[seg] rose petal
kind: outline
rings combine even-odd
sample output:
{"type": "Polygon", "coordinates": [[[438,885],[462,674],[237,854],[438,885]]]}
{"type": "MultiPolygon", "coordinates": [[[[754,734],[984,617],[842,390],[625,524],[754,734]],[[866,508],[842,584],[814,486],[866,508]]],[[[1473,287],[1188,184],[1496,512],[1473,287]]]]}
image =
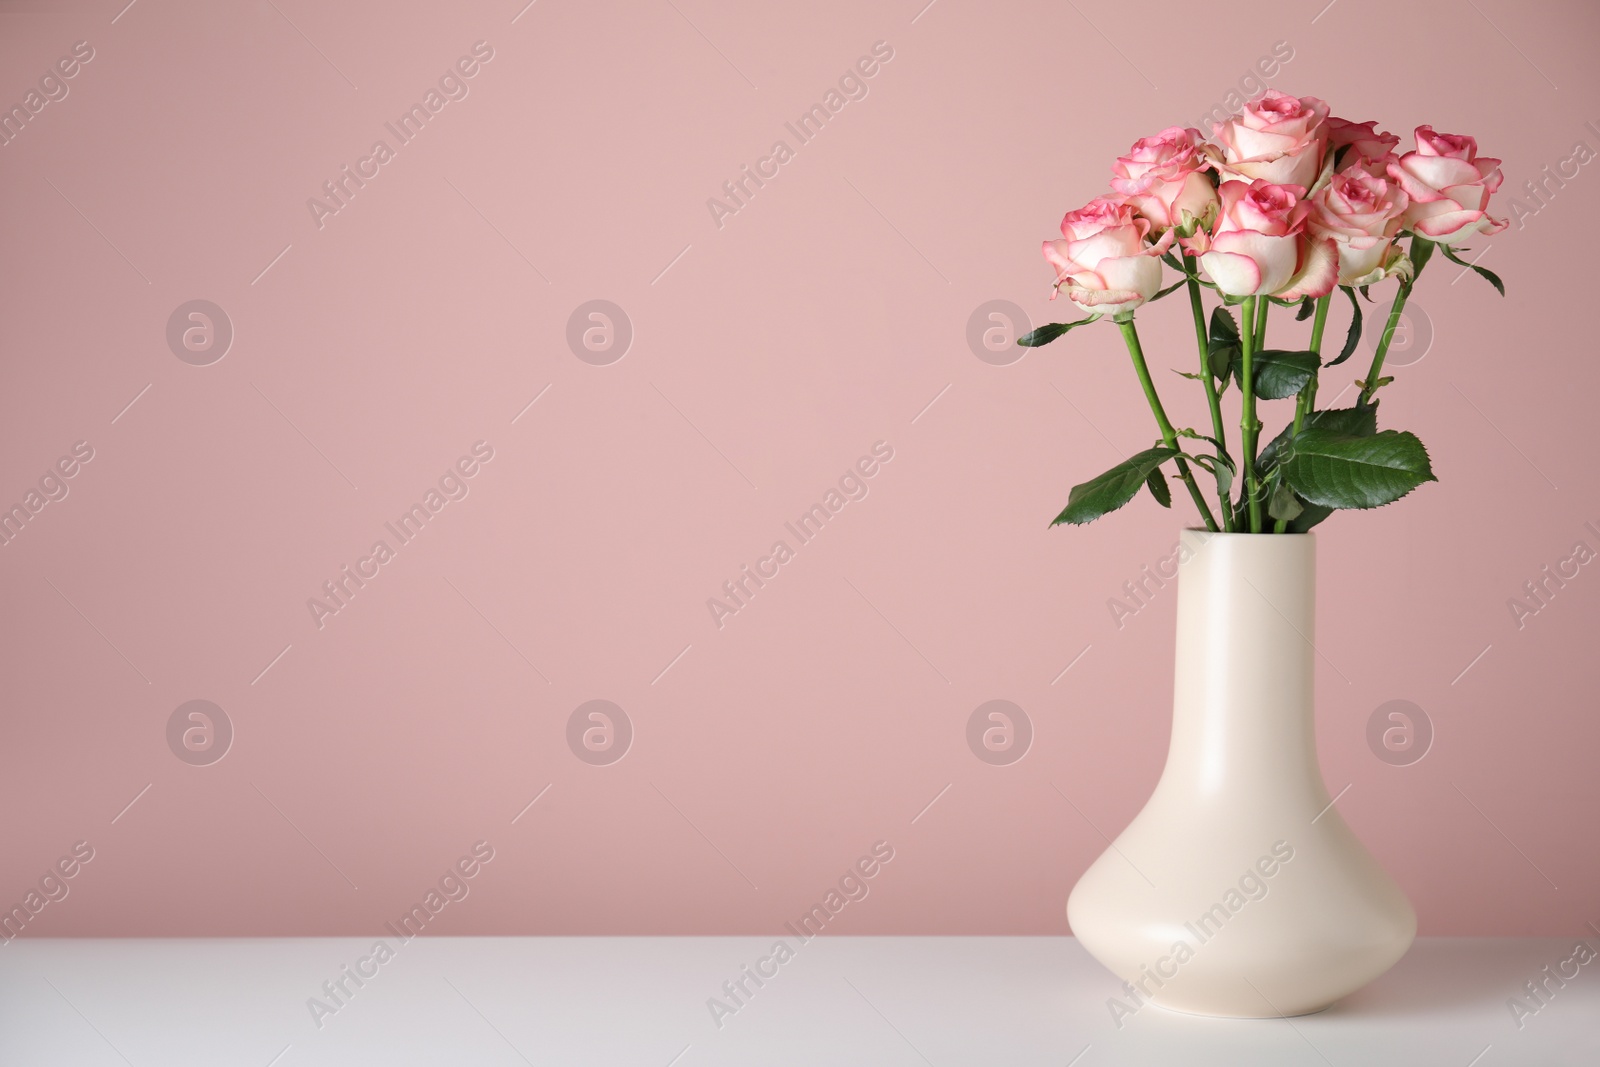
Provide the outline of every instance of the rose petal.
{"type": "Polygon", "coordinates": [[[1261,273],[1255,261],[1248,256],[1213,250],[1200,255],[1199,260],[1202,268],[1222,293],[1232,296],[1242,296],[1255,295],[1260,285],[1261,273]]]}
{"type": "Polygon", "coordinates": [[[1418,219],[1412,229],[1439,244],[1455,244],[1466,240],[1482,231],[1480,226],[1487,218],[1483,211],[1469,210],[1449,210],[1418,219]]]}
{"type": "Polygon", "coordinates": [[[1042,252],[1047,261],[1056,270],[1058,283],[1063,279],[1078,271],[1080,267],[1070,259],[1066,252],[1069,242],[1058,240],[1042,242],[1042,252]]]}
{"type": "Polygon", "coordinates": [[[1286,289],[1276,294],[1286,300],[1300,300],[1307,296],[1316,297],[1324,296],[1331,292],[1338,280],[1339,272],[1339,256],[1333,240],[1325,238],[1307,241],[1304,260],[1294,278],[1286,289]]]}
{"type": "Polygon", "coordinates": [[[1232,253],[1246,257],[1254,263],[1258,274],[1256,283],[1250,290],[1232,295],[1246,295],[1275,292],[1287,284],[1294,275],[1300,259],[1299,245],[1301,238],[1294,236],[1271,236],[1248,230],[1220,233],[1213,239],[1213,253],[1232,253]]]}
{"type": "Polygon", "coordinates": [[[1416,180],[1434,189],[1444,189],[1452,185],[1475,184],[1481,180],[1480,170],[1472,164],[1459,159],[1408,154],[1400,160],[1401,166],[1416,180]]]}
{"type": "Polygon", "coordinates": [[[1092,289],[1074,286],[1066,288],[1066,295],[1071,302],[1086,312],[1111,314],[1136,308],[1144,302],[1144,297],[1136,291],[1092,289]]]}
{"type": "Polygon", "coordinates": [[[1392,247],[1392,242],[1387,239],[1375,239],[1367,238],[1338,243],[1338,284],[1349,286],[1366,284],[1363,280],[1380,267],[1392,247]]]}
{"type": "Polygon", "coordinates": [[[1160,289],[1162,270],[1160,261],[1146,254],[1129,257],[1102,259],[1097,266],[1096,273],[1100,276],[1104,288],[1112,290],[1130,290],[1142,294],[1141,301],[1152,296],[1160,289]]]}

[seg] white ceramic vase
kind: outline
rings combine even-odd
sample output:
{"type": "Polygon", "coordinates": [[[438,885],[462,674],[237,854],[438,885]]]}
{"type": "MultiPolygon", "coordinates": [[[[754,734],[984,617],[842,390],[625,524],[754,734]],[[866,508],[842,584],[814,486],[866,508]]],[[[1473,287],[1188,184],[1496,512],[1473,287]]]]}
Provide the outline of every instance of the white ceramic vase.
{"type": "Polygon", "coordinates": [[[1066,907],[1071,930],[1090,953],[1125,981],[1123,994],[1108,1005],[1119,1021],[1150,1003],[1181,1012],[1224,1017],[1273,1018],[1316,1012],[1381,975],[1403,955],[1415,936],[1415,914],[1403,893],[1356,838],[1332,803],[1317,762],[1313,718],[1315,535],[1214,534],[1191,529],[1183,534],[1179,568],[1174,713],[1169,753],[1162,776],[1145,807],[1075,885],[1066,907]]]}

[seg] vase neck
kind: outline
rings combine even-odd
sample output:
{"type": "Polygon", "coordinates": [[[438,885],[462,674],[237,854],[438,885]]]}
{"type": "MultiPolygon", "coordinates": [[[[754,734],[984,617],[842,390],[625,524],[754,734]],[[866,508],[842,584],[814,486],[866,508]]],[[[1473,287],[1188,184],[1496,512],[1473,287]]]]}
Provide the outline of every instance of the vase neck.
{"type": "Polygon", "coordinates": [[[1315,543],[1312,535],[1218,534],[1189,529],[1181,539],[1172,740],[1163,783],[1209,793],[1225,791],[1234,785],[1251,789],[1281,779],[1287,788],[1299,782],[1322,789],[1316,761],[1313,713],[1315,581],[1315,543]]]}

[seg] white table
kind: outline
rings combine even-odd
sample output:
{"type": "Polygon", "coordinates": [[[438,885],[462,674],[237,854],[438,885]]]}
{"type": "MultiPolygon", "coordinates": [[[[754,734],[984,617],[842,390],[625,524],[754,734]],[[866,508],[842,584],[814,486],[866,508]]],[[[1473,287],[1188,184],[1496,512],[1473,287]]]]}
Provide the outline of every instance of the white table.
{"type": "Polygon", "coordinates": [[[351,995],[317,1027],[307,1003],[330,980],[371,952],[373,938],[226,940],[17,940],[0,948],[0,1064],[145,1067],[584,1064],[695,1067],[710,1065],[1012,1065],[1180,1067],[1257,1064],[1275,1067],[1503,1067],[1600,1066],[1600,959],[1583,968],[1519,1029],[1506,1002],[1543,969],[1570,956],[1574,939],[1425,939],[1386,977],[1319,1016],[1260,1022],[1212,1021],[1145,1008],[1117,1029],[1106,1003],[1121,987],[1069,938],[821,937],[804,944],[768,979],[718,1028],[706,1003],[731,980],[770,951],[771,937],[679,938],[421,938],[403,945],[360,987],[346,977],[351,995]]]}

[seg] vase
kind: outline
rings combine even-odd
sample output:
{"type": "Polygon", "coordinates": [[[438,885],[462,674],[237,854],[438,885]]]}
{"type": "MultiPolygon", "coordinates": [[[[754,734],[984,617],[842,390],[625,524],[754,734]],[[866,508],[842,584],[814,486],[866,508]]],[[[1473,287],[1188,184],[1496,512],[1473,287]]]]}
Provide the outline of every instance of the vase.
{"type": "Polygon", "coordinates": [[[1166,766],[1146,806],[1076,883],[1066,907],[1071,930],[1087,951],[1124,981],[1122,992],[1107,1003],[1119,1025],[1147,1004],[1191,1014],[1238,1018],[1277,1018],[1317,1012],[1376,978],[1401,958],[1415,936],[1415,914],[1402,892],[1355,836],[1333,804],[1317,763],[1313,716],[1315,535],[1240,534],[1187,530],[1180,539],[1173,722],[1166,766]]]}

